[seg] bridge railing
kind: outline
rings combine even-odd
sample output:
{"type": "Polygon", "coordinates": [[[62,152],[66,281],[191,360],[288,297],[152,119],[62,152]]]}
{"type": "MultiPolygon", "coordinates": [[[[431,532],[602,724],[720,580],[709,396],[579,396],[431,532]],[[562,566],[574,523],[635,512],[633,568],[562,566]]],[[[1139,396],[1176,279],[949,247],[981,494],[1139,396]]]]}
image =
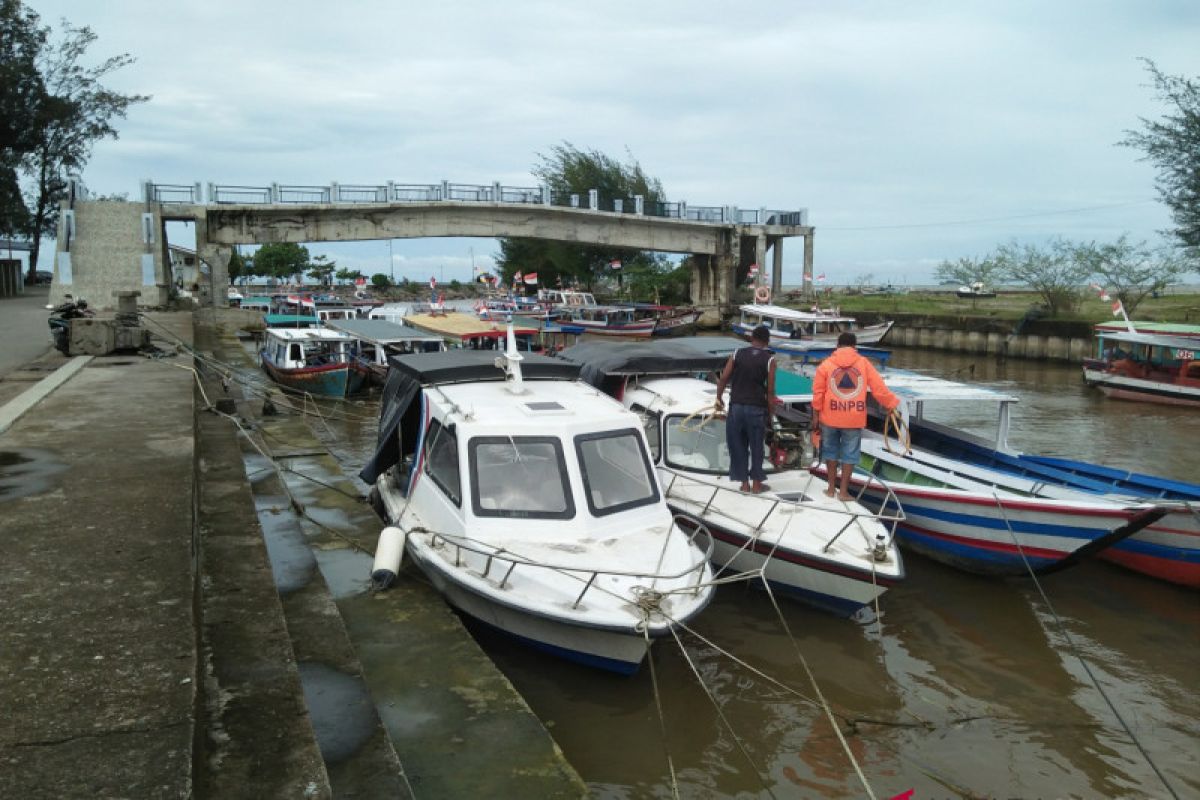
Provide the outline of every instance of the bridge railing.
{"type": "Polygon", "coordinates": [[[579,193],[553,191],[547,186],[505,186],[498,182],[490,184],[440,183],[412,184],[389,181],[384,184],[359,184],[297,185],[273,183],[264,187],[208,183],[203,197],[200,184],[162,184],[147,180],[143,184],[143,198],[150,202],[203,204],[302,204],[439,202],[444,201],[534,204],[707,223],[800,226],[808,226],[807,209],[791,211],[759,209],[741,209],[736,206],[710,206],[690,205],[683,201],[647,200],[640,195],[628,196],[611,195],[594,189],[579,193]]]}
{"type": "Polygon", "coordinates": [[[189,185],[177,184],[160,184],[149,181],[143,181],[143,200],[148,202],[199,204],[203,202],[201,195],[199,183],[189,185]]]}

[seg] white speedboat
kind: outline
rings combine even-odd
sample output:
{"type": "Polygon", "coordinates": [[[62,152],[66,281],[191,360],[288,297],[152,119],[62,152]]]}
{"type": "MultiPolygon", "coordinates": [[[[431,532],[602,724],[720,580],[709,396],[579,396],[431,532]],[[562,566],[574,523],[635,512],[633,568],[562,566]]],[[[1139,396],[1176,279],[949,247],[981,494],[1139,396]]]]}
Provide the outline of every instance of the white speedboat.
{"type": "Polygon", "coordinates": [[[635,672],[653,640],[700,613],[712,597],[711,540],[679,526],[665,503],[637,417],[603,394],[576,379],[579,367],[562,360],[518,353],[511,331],[506,352],[452,351],[394,358],[384,394],[378,448],[360,476],[375,487],[385,518],[404,534],[405,551],[451,604],[465,614],[536,647],[568,659],[622,673],[635,672]]]}
{"type": "Polygon", "coordinates": [[[843,502],[824,495],[825,483],[803,469],[775,469],[768,463],[768,491],[757,495],[738,490],[727,478],[730,461],[723,418],[712,415],[716,385],[693,375],[719,370],[726,357],[699,350],[690,344],[665,342],[641,345],[587,342],[563,352],[564,357],[585,364],[584,379],[609,391],[640,416],[669,506],[675,513],[702,521],[714,537],[714,566],[737,573],[760,570],[775,591],[840,615],[851,616],[905,577],[903,563],[893,540],[896,524],[904,515],[891,510],[881,517],[856,502],[843,502]]]}

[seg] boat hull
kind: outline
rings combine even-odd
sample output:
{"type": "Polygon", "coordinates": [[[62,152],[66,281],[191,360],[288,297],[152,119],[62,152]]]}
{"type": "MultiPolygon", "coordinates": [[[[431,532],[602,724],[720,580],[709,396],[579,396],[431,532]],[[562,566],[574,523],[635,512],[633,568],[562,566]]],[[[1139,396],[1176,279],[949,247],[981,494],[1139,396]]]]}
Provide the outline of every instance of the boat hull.
{"type": "Polygon", "coordinates": [[[1200,408],[1200,387],[1171,384],[1167,382],[1144,380],[1112,375],[1102,371],[1085,370],[1085,379],[1089,384],[1097,387],[1109,398],[1195,408],[1200,408]]]}
{"type": "Polygon", "coordinates": [[[347,364],[339,364],[291,369],[279,367],[265,357],[262,362],[263,367],[273,381],[284,387],[312,395],[334,397],[344,397],[360,389],[365,379],[365,375],[347,364]]]}
{"type": "MultiPolygon", "coordinates": [[[[902,507],[905,519],[898,527],[899,542],[914,552],[965,571],[983,575],[1014,576],[1060,568],[1135,533],[1161,513],[1153,509],[1131,511],[1102,504],[1092,508],[1030,498],[998,498],[978,493],[891,482],[887,483],[902,507]]],[[[853,494],[863,491],[861,502],[870,508],[889,508],[885,492],[876,482],[869,485],[857,473],[851,480],[853,494]]],[[[825,473],[823,465],[812,470],[819,475],[825,473]]]]}
{"type": "Polygon", "coordinates": [[[632,338],[649,338],[654,332],[656,322],[652,320],[637,322],[626,325],[613,325],[593,324],[586,320],[568,319],[565,324],[581,329],[583,333],[632,338]]]}
{"type": "Polygon", "coordinates": [[[652,332],[654,337],[684,335],[693,331],[702,313],[698,311],[673,316],[658,318],[652,332]]]}
{"type": "MultiPolygon", "coordinates": [[[[754,541],[747,535],[707,519],[704,523],[711,533],[714,541],[713,566],[734,572],[762,571],[763,576],[774,591],[841,617],[850,617],[873,602],[899,581],[899,577],[857,569],[808,553],[762,541],[754,541]]],[[[685,515],[694,514],[695,510],[669,503],[675,513],[685,515]]]]}
{"type": "MultiPolygon", "coordinates": [[[[407,547],[411,558],[450,605],[467,616],[537,649],[574,662],[626,675],[636,673],[649,648],[649,642],[632,621],[627,627],[592,627],[533,612],[526,608],[497,602],[494,598],[479,593],[459,580],[415,537],[409,537],[407,547]]],[[[664,634],[666,629],[655,631],[652,627],[651,636],[664,634]]]]}
{"type": "MultiPolygon", "coordinates": [[[[812,336],[805,336],[800,339],[794,339],[789,336],[777,334],[772,330],[771,337],[771,347],[780,344],[785,345],[789,342],[801,342],[823,346],[836,347],[840,332],[818,333],[812,336]]],[[[876,344],[882,341],[892,329],[894,322],[888,322],[855,328],[851,331],[855,334],[858,345],[867,345],[876,344]]],[[[755,326],[746,325],[736,321],[731,326],[732,331],[745,338],[749,338],[755,326]]]]}

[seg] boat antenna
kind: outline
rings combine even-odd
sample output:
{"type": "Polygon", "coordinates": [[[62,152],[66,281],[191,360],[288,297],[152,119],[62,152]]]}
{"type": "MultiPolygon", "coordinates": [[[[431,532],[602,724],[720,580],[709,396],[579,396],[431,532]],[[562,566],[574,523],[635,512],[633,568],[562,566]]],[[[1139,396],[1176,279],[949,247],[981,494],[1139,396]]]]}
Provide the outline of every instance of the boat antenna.
{"type": "Polygon", "coordinates": [[[523,377],[520,364],[524,357],[517,350],[515,334],[511,318],[507,324],[506,341],[506,348],[502,356],[498,356],[495,361],[496,366],[504,371],[510,380],[509,391],[516,395],[524,394],[523,377]]]}

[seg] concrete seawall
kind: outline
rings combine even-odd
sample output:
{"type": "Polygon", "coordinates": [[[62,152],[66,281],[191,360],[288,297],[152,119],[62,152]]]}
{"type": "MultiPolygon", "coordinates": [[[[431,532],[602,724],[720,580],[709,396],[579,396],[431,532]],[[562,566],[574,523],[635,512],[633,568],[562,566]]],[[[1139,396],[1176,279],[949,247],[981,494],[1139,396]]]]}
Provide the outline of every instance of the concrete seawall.
{"type": "Polygon", "coordinates": [[[997,332],[968,331],[935,327],[902,326],[897,323],[883,344],[888,346],[911,347],[1024,359],[1063,361],[1077,363],[1092,352],[1094,345],[1091,338],[1036,334],[1004,334],[997,332]]]}
{"type": "Polygon", "coordinates": [[[948,317],[898,313],[889,315],[871,314],[855,314],[861,325],[878,323],[890,319],[896,323],[883,342],[884,346],[921,348],[1000,357],[1058,361],[1078,363],[1094,351],[1094,342],[1091,323],[1074,321],[1020,320],[1003,320],[973,317],[948,317]]]}

